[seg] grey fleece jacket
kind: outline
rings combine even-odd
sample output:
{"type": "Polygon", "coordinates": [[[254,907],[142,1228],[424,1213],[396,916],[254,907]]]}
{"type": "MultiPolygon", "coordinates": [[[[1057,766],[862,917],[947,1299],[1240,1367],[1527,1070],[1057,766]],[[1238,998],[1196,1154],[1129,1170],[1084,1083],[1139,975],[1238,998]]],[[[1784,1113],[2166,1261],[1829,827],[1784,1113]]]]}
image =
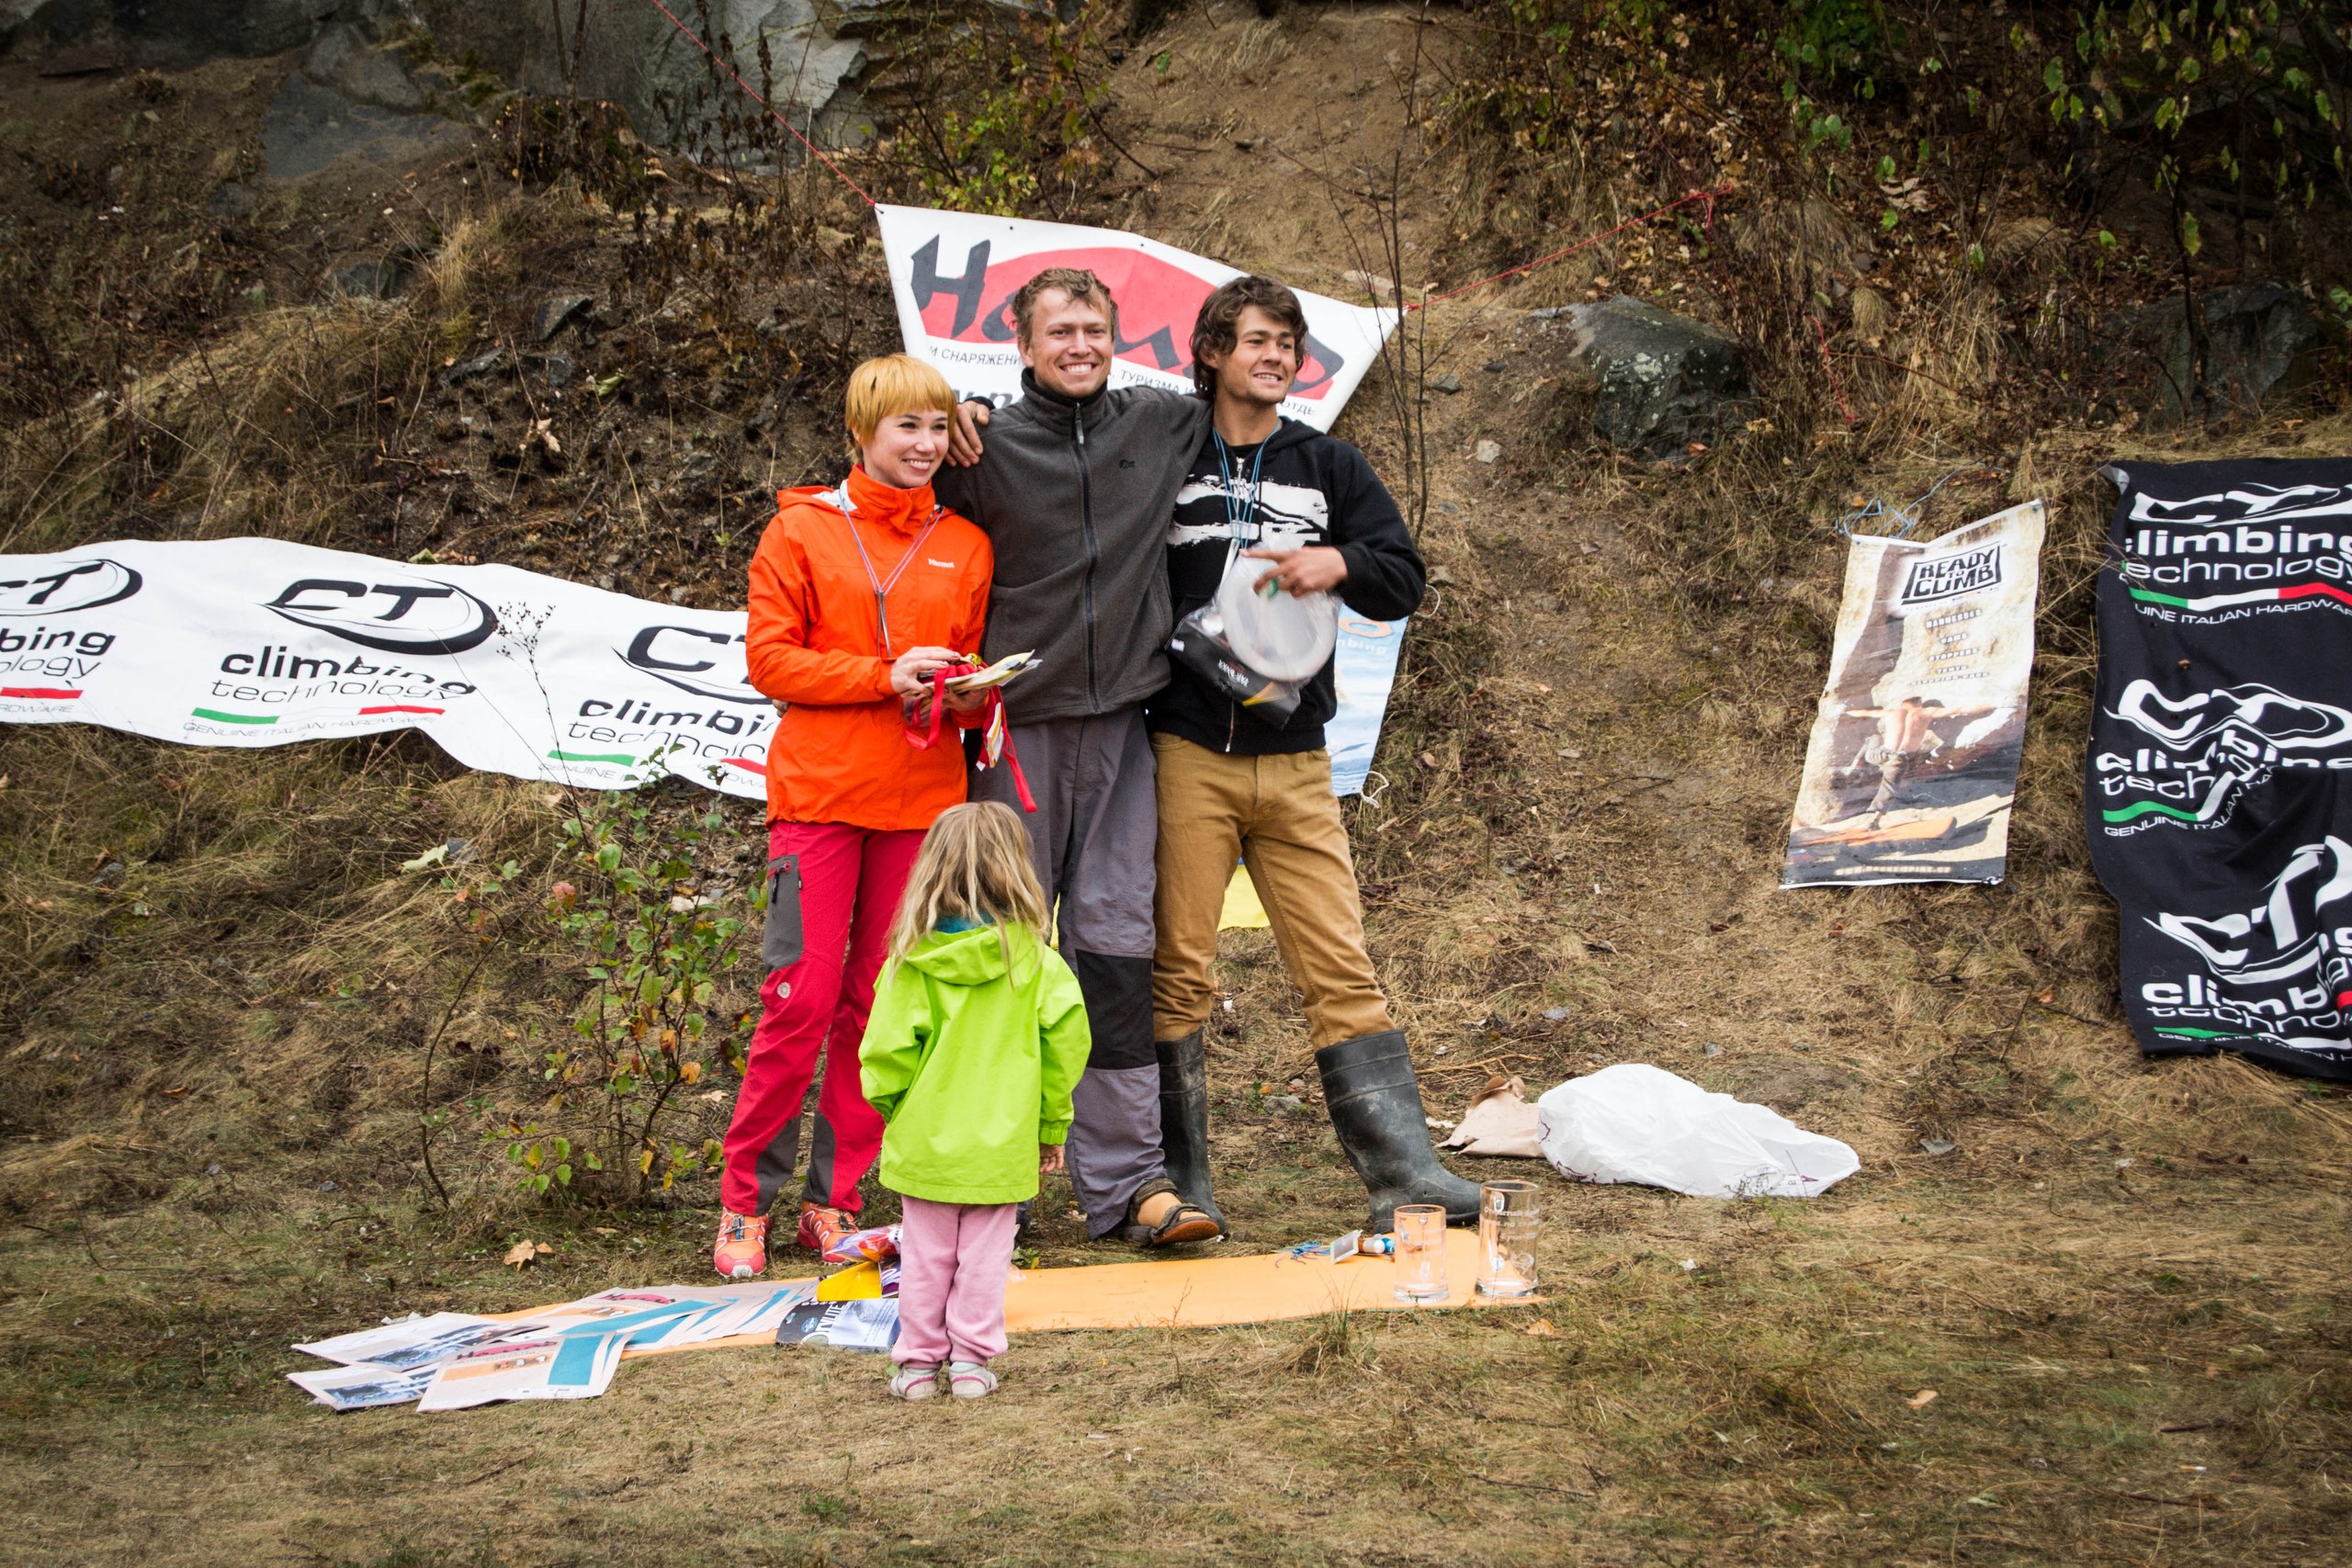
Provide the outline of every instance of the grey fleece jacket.
{"type": "Polygon", "coordinates": [[[1196,397],[1149,388],[1108,389],[1079,402],[1047,391],[1024,371],[1023,399],[993,412],[982,434],[984,456],[972,468],[942,468],[933,480],[939,502],[978,525],[991,538],[996,560],[982,653],[989,660],[1034,649],[1042,666],[1005,690],[1009,715],[1015,724],[1104,714],[1144,700],[1168,683],[1167,641],[1173,628],[1164,549],[1176,496],[1208,427],[1211,405],[1196,397]]]}

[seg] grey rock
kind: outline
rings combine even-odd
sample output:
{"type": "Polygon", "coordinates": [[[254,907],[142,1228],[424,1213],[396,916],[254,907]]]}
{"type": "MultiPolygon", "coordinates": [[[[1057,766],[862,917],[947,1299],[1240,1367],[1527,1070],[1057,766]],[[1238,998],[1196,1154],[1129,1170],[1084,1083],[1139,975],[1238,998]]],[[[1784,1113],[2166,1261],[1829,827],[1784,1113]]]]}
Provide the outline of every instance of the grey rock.
{"type": "Polygon", "coordinates": [[[535,310],[533,330],[537,342],[544,344],[593,306],[594,297],[584,295],[553,296],[542,300],[535,310]]]}
{"type": "Polygon", "coordinates": [[[1442,393],[1457,393],[1463,390],[1463,384],[1458,375],[1452,372],[1448,372],[1430,381],[1429,385],[1431,389],[1442,393]]]}
{"type": "Polygon", "coordinates": [[[1566,307],[1558,317],[1570,333],[1575,355],[1598,381],[1592,428],[1614,447],[1653,457],[1682,457],[1692,441],[1710,443],[1755,395],[1738,342],[1721,330],[1662,310],[1626,295],[1594,304],[1566,307]]]}
{"type": "Polygon", "coordinates": [[[361,263],[334,270],[329,280],[335,291],[348,297],[359,299],[390,299],[403,290],[409,280],[409,270],[405,263],[397,258],[388,257],[361,263]]]}
{"type": "Polygon", "coordinates": [[[439,378],[441,386],[447,387],[503,368],[512,358],[503,348],[494,348],[459,363],[445,371],[439,378]]]}
{"type": "Polygon", "coordinates": [[[550,386],[560,387],[569,384],[577,372],[577,364],[571,356],[559,353],[547,355],[540,362],[543,378],[550,386]]]}
{"type": "Polygon", "coordinates": [[[2257,413],[2267,400],[2301,388],[2314,376],[2323,334],[2301,299],[2284,285],[2272,281],[2206,291],[2198,300],[2209,348],[2201,399],[2193,377],[2193,344],[2182,299],[2178,295],[2136,312],[2125,324],[2129,344],[2151,361],[2135,401],[2151,425],[2165,429],[2201,418],[2218,418],[2232,412],[2257,413]]]}
{"type": "Polygon", "coordinates": [[[415,112],[427,107],[427,96],[395,55],[375,49],[356,27],[348,22],[334,22],[322,30],[304,61],[301,73],[314,84],[335,90],[355,102],[401,112],[415,112]]]}
{"type": "Polygon", "coordinates": [[[1939,1156],[1949,1154],[1956,1148],[1955,1143],[1946,1139],[1922,1139],[1919,1144],[1923,1151],[1931,1156],[1939,1156]]]}
{"type": "Polygon", "coordinates": [[[437,117],[401,113],[356,101],[334,87],[322,86],[298,72],[288,77],[264,116],[263,153],[268,174],[276,179],[292,180],[314,174],[345,156],[375,163],[452,153],[467,144],[471,135],[465,127],[437,117]]]}
{"type": "Polygon", "coordinates": [[[213,217],[228,221],[239,221],[250,216],[255,208],[257,197],[252,187],[240,182],[225,182],[214,191],[207,202],[207,209],[213,217]]]}
{"type": "MultiPolygon", "coordinates": [[[[483,5],[481,0],[413,0],[420,17],[446,48],[471,50],[483,64],[528,92],[555,95],[574,81],[580,96],[617,101],[647,140],[670,145],[688,138],[710,114],[710,63],[696,45],[643,0],[588,0],[580,36],[573,37],[575,5],[483,5]]],[[[855,146],[871,138],[874,130],[854,85],[868,64],[867,46],[826,26],[810,0],[708,0],[709,31],[730,44],[733,68],[756,88],[763,84],[758,57],[764,39],[770,62],[768,84],[776,108],[821,144],[855,146]]],[[[699,29],[699,10],[673,3],[671,8],[699,29]]]]}
{"type": "Polygon", "coordinates": [[[122,64],[181,68],[220,57],[254,58],[301,46],[312,39],[322,20],[336,12],[338,0],[56,0],[27,6],[20,0],[9,0],[0,10],[0,37],[14,31],[12,19],[27,31],[44,34],[51,47],[64,52],[97,48],[117,51],[122,64]]]}

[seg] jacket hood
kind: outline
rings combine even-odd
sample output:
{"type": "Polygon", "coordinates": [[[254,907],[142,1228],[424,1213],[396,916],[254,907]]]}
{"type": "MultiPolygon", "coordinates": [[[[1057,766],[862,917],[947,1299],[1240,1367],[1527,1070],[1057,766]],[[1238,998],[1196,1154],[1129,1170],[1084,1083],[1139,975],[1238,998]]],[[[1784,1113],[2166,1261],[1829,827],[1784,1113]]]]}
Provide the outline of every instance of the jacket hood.
{"type": "Polygon", "coordinates": [[[1296,446],[1311,440],[1319,434],[1313,427],[1286,416],[1280,416],[1274,432],[1267,437],[1263,445],[1266,457],[1270,459],[1277,452],[1286,447],[1296,446]]]}
{"type": "Polygon", "coordinates": [[[1009,974],[1004,951],[1009,944],[1014,955],[1014,967],[1023,971],[1035,966],[1035,937],[1019,931],[1006,932],[1009,941],[1000,941],[999,927],[984,926],[972,931],[952,933],[931,932],[906,955],[905,962],[939,982],[962,987],[979,987],[1009,974]]]}

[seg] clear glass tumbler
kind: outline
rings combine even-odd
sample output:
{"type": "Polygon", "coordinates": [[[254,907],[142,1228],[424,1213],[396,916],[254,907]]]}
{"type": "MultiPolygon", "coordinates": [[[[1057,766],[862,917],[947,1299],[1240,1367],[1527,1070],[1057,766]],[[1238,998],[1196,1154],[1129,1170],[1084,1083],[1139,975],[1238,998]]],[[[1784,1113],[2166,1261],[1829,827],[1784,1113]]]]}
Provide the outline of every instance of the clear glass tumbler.
{"type": "Polygon", "coordinates": [[[1394,1210],[1396,1253],[1394,1296],[1399,1302],[1419,1303],[1445,1300],[1450,1293],[1446,1266],[1446,1212],[1442,1204],[1405,1204],[1394,1210]]]}
{"type": "Polygon", "coordinates": [[[1538,1289],[1534,1254],[1540,1217],[1537,1185],[1521,1179],[1487,1182],[1482,1187],[1479,1224],[1480,1254],[1476,1290],[1481,1295],[1501,1299],[1531,1295],[1538,1289]]]}

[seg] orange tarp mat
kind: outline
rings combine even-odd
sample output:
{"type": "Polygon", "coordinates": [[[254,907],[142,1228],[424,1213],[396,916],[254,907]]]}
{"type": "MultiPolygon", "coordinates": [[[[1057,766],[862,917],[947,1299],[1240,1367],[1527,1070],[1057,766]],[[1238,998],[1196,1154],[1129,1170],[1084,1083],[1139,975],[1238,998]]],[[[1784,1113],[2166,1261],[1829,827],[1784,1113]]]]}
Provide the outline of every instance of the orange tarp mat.
{"type": "MultiPolygon", "coordinates": [[[[1091,1328],[1224,1325],[1318,1316],[1337,1311],[1413,1310],[1393,1297],[1395,1263],[1387,1257],[1362,1257],[1339,1264],[1323,1256],[1295,1258],[1278,1253],[1241,1257],[1198,1257],[1080,1268],[1015,1271],[1006,1292],[1007,1327],[1013,1333],[1091,1328]]],[[[1479,1252],[1475,1230],[1447,1231],[1448,1298],[1420,1305],[1459,1307],[1486,1301],[1472,1292],[1479,1252]]]]}
{"type": "MultiPolygon", "coordinates": [[[[1237,1257],[1200,1256],[1089,1267],[1012,1271],[1006,1296],[1007,1328],[1011,1333],[1169,1326],[1203,1327],[1315,1317],[1338,1311],[1415,1311],[1393,1297],[1394,1262],[1386,1257],[1362,1257],[1339,1264],[1325,1257],[1293,1258],[1276,1253],[1237,1257]]],[[[1498,1304],[1473,1292],[1479,1249],[1475,1230],[1447,1231],[1448,1297],[1418,1305],[1428,1308],[1498,1304]]],[[[718,1348],[772,1345],[770,1336],[736,1336],[682,1346],[631,1348],[623,1359],[718,1348]]],[[[544,1307],[492,1315],[518,1319],[550,1309],[544,1307]]]]}

